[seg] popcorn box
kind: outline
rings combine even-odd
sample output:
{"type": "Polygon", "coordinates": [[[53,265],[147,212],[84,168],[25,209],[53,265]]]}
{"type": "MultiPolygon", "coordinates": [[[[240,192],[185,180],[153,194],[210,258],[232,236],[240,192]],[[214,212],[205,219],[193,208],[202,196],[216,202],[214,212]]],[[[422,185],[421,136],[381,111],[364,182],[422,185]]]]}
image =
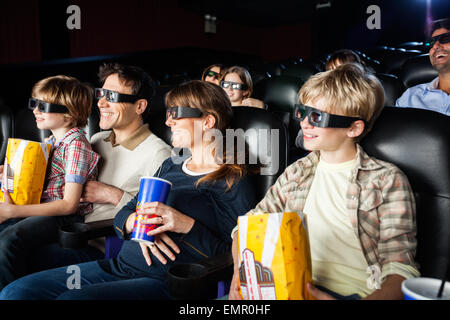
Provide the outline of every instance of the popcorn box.
{"type": "Polygon", "coordinates": [[[314,299],[306,289],[306,282],[312,282],[312,270],[310,248],[305,215],[297,212],[284,212],[282,213],[262,214],[243,216],[238,217],[238,224],[239,228],[238,235],[240,268],[239,269],[240,289],[243,299],[248,300],[307,300],[314,299]]]}
{"type": "Polygon", "coordinates": [[[18,205],[31,204],[39,204],[43,189],[49,155],[51,148],[51,144],[37,142],[20,139],[9,138],[8,143],[7,150],[4,164],[4,168],[0,194],[0,202],[3,202],[3,192],[8,190],[14,204],[18,205]]]}

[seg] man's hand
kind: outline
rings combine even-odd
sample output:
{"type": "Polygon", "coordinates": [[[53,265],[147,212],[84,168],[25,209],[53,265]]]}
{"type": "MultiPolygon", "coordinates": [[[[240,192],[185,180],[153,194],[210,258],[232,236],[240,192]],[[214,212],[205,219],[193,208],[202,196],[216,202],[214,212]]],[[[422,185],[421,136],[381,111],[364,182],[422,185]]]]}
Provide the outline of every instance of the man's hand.
{"type": "Polygon", "coordinates": [[[113,186],[96,181],[87,181],[84,186],[82,197],[80,198],[80,202],[101,203],[110,203],[117,207],[122,197],[124,192],[120,189],[113,186]]]}

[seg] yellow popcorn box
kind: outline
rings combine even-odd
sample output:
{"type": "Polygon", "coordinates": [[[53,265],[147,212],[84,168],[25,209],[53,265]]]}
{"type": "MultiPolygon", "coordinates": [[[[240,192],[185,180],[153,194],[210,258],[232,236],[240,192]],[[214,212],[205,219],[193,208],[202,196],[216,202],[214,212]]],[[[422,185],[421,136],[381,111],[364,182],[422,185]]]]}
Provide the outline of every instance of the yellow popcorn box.
{"type": "Polygon", "coordinates": [[[241,296],[246,300],[310,300],[314,299],[306,289],[306,282],[312,282],[312,270],[310,248],[305,215],[297,212],[276,213],[239,216],[238,221],[239,259],[240,263],[239,274],[241,296]]]}
{"type": "Polygon", "coordinates": [[[37,142],[20,139],[9,138],[8,143],[2,181],[2,185],[0,193],[0,202],[3,202],[3,192],[8,190],[14,204],[18,205],[31,204],[39,204],[43,189],[49,155],[51,148],[51,144],[37,142]]]}

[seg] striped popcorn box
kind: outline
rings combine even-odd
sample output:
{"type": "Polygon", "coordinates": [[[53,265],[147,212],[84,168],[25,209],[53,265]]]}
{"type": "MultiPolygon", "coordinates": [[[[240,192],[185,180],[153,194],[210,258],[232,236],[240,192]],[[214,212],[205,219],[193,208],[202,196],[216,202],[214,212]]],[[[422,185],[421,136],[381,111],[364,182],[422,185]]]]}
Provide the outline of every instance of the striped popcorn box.
{"type": "Polygon", "coordinates": [[[240,269],[239,270],[240,288],[242,296],[245,300],[298,300],[313,299],[306,289],[306,282],[312,282],[312,272],[310,250],[305,214],[296,212],[285,212],[281,213],[263,214],[241,216],[237,219],[239,228],[238,235],[240,269]]]}

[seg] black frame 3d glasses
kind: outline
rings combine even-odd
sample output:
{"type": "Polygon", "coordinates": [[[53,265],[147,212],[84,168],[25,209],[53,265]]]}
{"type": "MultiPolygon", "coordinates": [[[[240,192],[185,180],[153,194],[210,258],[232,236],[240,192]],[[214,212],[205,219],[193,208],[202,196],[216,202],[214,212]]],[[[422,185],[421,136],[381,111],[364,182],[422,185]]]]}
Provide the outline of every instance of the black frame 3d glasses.
{"type": "Polygon", "coordinates": [[[221,74],[211,70],[206,70],[208,71],[205,71],[204,75],[205,79],[207,76],[211,77],[215,79],[219,79],[221,75],[221,74]]]}
{"type": "Polygon", "coordinates": [[[37,99],[33,98],[29,98],[28,105],[28,109],[33,110],[37,107],[40,112],[47,113],[67,113],[69,112],[67,107],[62,105],[54,104],[50,103],[37,99]]]}
{"type": "Polygon", "coordinates": [[[195,108],[187,107],[182,107],[178,106],[176,107],[168,107],[166,110],[166,120],[171,116],[173,121],[174,120],[181,118],[199,118],[203,116],[203,114],[199,109],[195,108]]]}
{"type": "Polygon", "coordinates": [[[225,81],[223,79],[220,83],[220,86],[225,89],[226,88],[231,87],[231,89],[236,90],[244,90],[248,89],[247,85],[242,83],[238,83],[229,81],[225,81]]]}
{"type": "Polygon", "coordinates": [[[95,88],[94,93],[94,97],[99,100],[103,98],[104,97],[108,102],[119,103],[133,103],[140,99],[145,99],[145,98],[137,95],[133,95],[120,93],[112,90],[101,88],[95,88]]]}
{"type": "Polygon", "coordinates": [[[316,109],[312,107],[301,104],[296,104],[293,116],[294,119],[301,121],[306,117],[308,117],[308,122],[312,125],[316,127],[329,128],[346,128],[350,127],[352,123],[358,120],[364,121],[363,119],[356,117],[352,117],[332,114],[316,109]]]}
{"type": "Polygon", "coordinates": [[[439,43],[444,44],[449,43],[450,41],[450,32],[448,32],[430,38],[425,44],[431,48],[433,47],[435,43],[439,41],[439,43]]]}

